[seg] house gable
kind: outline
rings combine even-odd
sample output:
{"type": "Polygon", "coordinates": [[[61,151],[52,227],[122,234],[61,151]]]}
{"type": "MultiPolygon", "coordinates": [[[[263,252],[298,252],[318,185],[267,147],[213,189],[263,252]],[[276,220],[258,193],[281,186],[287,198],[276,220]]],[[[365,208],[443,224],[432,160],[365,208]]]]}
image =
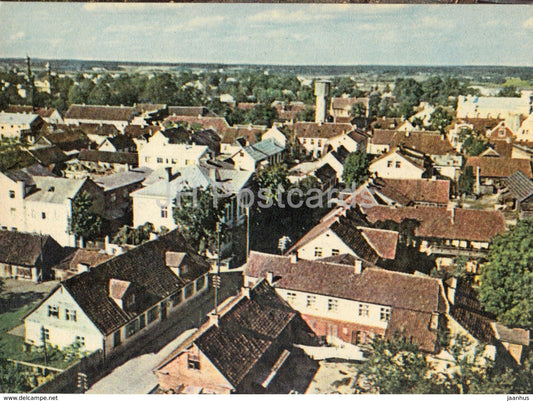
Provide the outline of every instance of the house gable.
{"type": "Polygon", "coordinates": [[[84,338],[85,348],[89,350],[94,350],[102,348],[102,333],[88,317],[80,305],[75,300],[63,285],[60,285],[29,314],[24,318],[25,332],[25,342],[37,345],[42,344],[42,336],[43,328],[48,330],[48,337],[47,342],[52,345],[56,345],[61,348],[69,345],[76,341],[76,337],[84,338]]]}

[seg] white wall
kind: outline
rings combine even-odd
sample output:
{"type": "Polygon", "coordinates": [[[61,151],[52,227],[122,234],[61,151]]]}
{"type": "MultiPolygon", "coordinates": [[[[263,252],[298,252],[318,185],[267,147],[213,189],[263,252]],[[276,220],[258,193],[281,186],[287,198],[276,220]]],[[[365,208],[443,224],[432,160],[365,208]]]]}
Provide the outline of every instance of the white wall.
{"type": "Polygon", "coordinates": [[[310,315],[321,318],[337,320],[371,326],[386,329],[388,325],[388,320],[381,320],[381,308],[387,308],[390,313],[391,308],[381,305],[371,304],[340,298],[297,291],[276,288],[277,293],[295,309],[303,314],[310,315]],[[336,300],[336,309],[328,310],[328,300],[336,300]],[[360,317],[359,313],[359,306],[363,304],[362,310],[369,312],[366,316],[364,311],[360,317]],[[313,301],[312,305],[308,307],[308,301],[313,301]]]}
{"type": "Polygon", "coordinates": [[[52,236],[61,246],[75,246],[75,240],[74,236],[68,234],[69,221],[68,220],[71,215],[71,201],[68,200],[64,203],[54,203],[34,201],[26,201],[25,214],[26,212],[26,231],[30,232],[48,234],[52,236]],[[42,213],[46,213],[44,219],[42,213]]]}
{"type": "Polygon", "coordinates": [[[369,168],[369,172],[376,172],[381,178],[409,179],[422,178],[423,170],[415,166],[396,153],[391,153],[391,154],[372,163],[369,168]],[[397,168],[397,163],[401,164],[397,168]]]}
{"type": "Polygon", "coordinates": [[[14,228],[20,231],[25,231],[24,206],[23,198],[24,196],[24,184],[21,182],[14,182],[3,174],[0,173],[0,196],[2,207],[0,214],[0,226],[10,230],[14,228]],[[11,198],[11,190],[14,194],[14,198],[11,198]]]}
{"type": "Polygon", "coordinates": [[[356,256],[352,250],[334,233],[330,230],[329,230],[315,238],[297,250],[298,257],[302,259],[311,260],[332,256],[332,250],[335,249],[339,250],[339,254],[347,253],[356,256]],[[315,256],[315,248],[322,248],[322,256],[315,256]]]}
{"type": "Polygon", "coordinates": [[[138,196],[132,196],[133,202],[133,222],[134,228],[147,222],[151,222],[157,230],[163,225],[171,230],[177,227],[172,216],[172,212],[173,206],[172,199],[147,197],[136,195],[138,196]],[[166,218],[162,217],[162,208],[166,206],[167,216],[166,218]]]}
{"type": "Polygon", "coordinates": [[[84,337],[85,341],[85,349],[93,351],[102,348],[102,335],[71,296],[63,287],[59,287],[42,305],[25,319],[25,341],[37,345],[42,345],[42,341],[41,326],[49,330],[49,339],[47,343],[54,346],[65,347],[71,344],[76,340],[76,336],[84,337]],[[59,317],[48,316],[48,306],[54,306],[59,308],[59,317]],[[76,321],[66,320],[66,309],[76,312],[76,321]]]}

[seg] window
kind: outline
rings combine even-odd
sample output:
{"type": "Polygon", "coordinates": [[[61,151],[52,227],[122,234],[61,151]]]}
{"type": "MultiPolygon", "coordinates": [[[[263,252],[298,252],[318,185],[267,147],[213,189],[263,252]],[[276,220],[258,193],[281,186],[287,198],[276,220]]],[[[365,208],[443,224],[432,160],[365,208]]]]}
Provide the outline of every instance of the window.
{"type": "Polygon", "coordinates": [[[10,208],[10,212],[13,217],[16,213],[16,208],[10,208]]]}
{"type": "Polygon", "coordinates": [[[359,304],[359,316],[368,317],[369,315],[369,305],[359,304]]]}
{"type": "Polygon", "coordinates": [[[76,312],[77,311],[73,310],[66,309],[65,312],[65,319],[71,321],[77,321],[77,317],[76,312]]]}
{"type": "Polygon", "coordinates": [[[190,298],[193,294],[193,289],[192,285],[187,285],[189,286],[185,287],[184,292],[185,299],[186,299],[190,298]]]}
{"type": "Polygon", "coordinates": [[[316,296],[312,295],[307,295],[306,302],[306,307],[309,308],[314,309],[316,306],[316,296]]]}
{"type": "Polygon", "coordinates": [[[328,300],[328,311],[337,311],[338,307],[338,300],[330,298],[328,300]]]}
{"type": "Polygon", "coordinates": [[[43,212],[41,214],[42,219],[46,219],[46,214],[47,213],[43,212]]]}
{"type": "Polygon", "coordinates": [[[194,354],[190,352],[186,355],[188,355],[188,368],[190,369],[199,370],[200,368],[200,363],[198,355],[194,355],[194,354]]]}
{"type": "Polygon", "coordinates": [[[314,139],[310,139],[310,144],[313,145],[314,145],[314,139]]]}
{"type": "Polygon", "coordinates": [[[136,320],[126,325],[126,332],[125,334],[126,338],[130,337],[135,334],[138,330],[138,321],[136,320]]]}
{"type": "Polygon", "coordinates": [[[322,140],[317,140],[317,144],[318,146],[322,146],[322,140]]]}
{"type": "Polygon", "coordinates": [[[112,201],[110,202],[116,202],[117,198],[116,193],[112,193],[111,196],[110,200],[112,201]]]}
{"type": "Polygon", "coordinates": [[[323,252],[322,247],[315,247],[314,252],[314,256],[317,257],[321,257],[323,256],[323,252]]]}
{"type": "Polygon", "coordinates": [[[80,336],[76,336],[75,338],[75,342],[80,344],[83,348],[85,345],[85,337],[80,336]]]}
{"type": "Polygon", "coordinates": [[[42,327],[41,332],[41,338],[45,340],[50,340],[50,334],[49,329],[42,327]]]}
{"type": "Polygon", "coordinates": [[[203,277],[198,278],[196,282],[196,286],[197,290],[198,290],[204,287],[205,283],[205,276],[201,276],[203,277]]]}
{"type": "Polygon", "coordinates": [[[168,216],[168,211],[167,207],[161,207],[161,218],[167,218],[168,216]]]}
{"type": "Polygon", "coordinates": [[[142,328],[146,327],[146,316],[145,314],[141,314],[139,318],[139,329],[144,329],[142,328]]]}
{"type": "Polygon", "coordinates": [[[14,190],[10,190],[9,193],[9,197],[13,199],[14,197],[15,199],[15,192],[14,190]]]}
{"type": "Polygon", "coordinates": [[[163,163],[163,158],[158,157],[157,159],[157,163],[163,163]]]}
{"type": "Polygon", "coordinates": [[[114,342],[114,347],[115,347],[121,344],[121,332],[119,329],[116,333],[115,331],[113,338],[114,342]]]}
{"type": "Polygon", "coordinates": [[[290,303],[294,303],[296,299],[296,293],[291,292],[287,292],[287,302],[290,303]]]}
{"type": "Polygon", "coordinates": [[[401,162],[400,161],[396,161],[395,166],[395,168],[400,168],[401,166],[401,162]]]}
{"type": "Polygon", "coordinates": [[[181,302],[181,290],[179,293],[175,294],[170,298],[172,303],[172,307],[174,307],[180,304],[181,302]]]}
{"type": "Polygon", "coordinates": [[[150,157],[145,157],[145,162],[149,162],[150,161],[150,157]]]}
{"type": "Polygon", "coordinates": [[[189,159],[188,158],[185,162],[185,165],[193,165],[194,163],[194,161],[189,159]]]}
{"type": "Polygon", "coordinates": [[[386,307],[382,307],[381,309],[380,307],[380,320],[385,321],[390,321],[391,309],[386,307]]]}
{"type": "Polygon", "coordinates": [[[339,255],[340,253],[339,249],[332,249],[331,251],[331,255],[334,256],[339,255]]]}
{"type": "Polygon", "coordinates": [[[59,318],[59,308],[58,306],[54,306],[48,305],[48,314],[49,318],[51,316],[58,318],[59,318]]]}
{"type": "Polygon", "coordinates": [[[148,324],[158,319],[159,315],[159,306],[157,306],[148,311],[148,324]]]}
{"type": "Polygon", "coordinates": [[[171,159],[172,164],[175,164],[173,165],[177,164],[177,160],[175,159],[171,159]]]}
{"type": "Polygon", "coordinates": [[[387,166],[388,168],[392,167],[392,163],[393,165],[392,161],[387,161],[387,166]]]}

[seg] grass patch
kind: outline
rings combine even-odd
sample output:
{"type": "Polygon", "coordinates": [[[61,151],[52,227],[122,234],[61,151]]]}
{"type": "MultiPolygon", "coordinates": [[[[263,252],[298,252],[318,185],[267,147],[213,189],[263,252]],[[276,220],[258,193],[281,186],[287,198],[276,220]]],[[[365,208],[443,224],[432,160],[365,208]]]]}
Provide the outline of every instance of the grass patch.
{"type": "Polygon", "coordinates": [[[23,323],[22,318],[30,311],[34,304],[30,304],[22,307],[14,311],[4,313],[0,315],[0,338],[6,332],[23,323]]]}

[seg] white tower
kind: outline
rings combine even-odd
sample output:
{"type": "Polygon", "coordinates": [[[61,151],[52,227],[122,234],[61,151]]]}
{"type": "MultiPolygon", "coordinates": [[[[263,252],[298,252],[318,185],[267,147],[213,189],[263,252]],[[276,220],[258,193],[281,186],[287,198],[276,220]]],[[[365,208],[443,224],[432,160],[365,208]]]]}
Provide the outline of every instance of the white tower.
{"type": "Polygon", "coordinates": [[[315,122],[320,123],[325,122],[326,118],[326,114],[327,108],[326,99],[329,94],[331,82],[324,80],[320,80],[315,82],[315,91],[314,93],[316,97],[316,101],[315,122]]]}

